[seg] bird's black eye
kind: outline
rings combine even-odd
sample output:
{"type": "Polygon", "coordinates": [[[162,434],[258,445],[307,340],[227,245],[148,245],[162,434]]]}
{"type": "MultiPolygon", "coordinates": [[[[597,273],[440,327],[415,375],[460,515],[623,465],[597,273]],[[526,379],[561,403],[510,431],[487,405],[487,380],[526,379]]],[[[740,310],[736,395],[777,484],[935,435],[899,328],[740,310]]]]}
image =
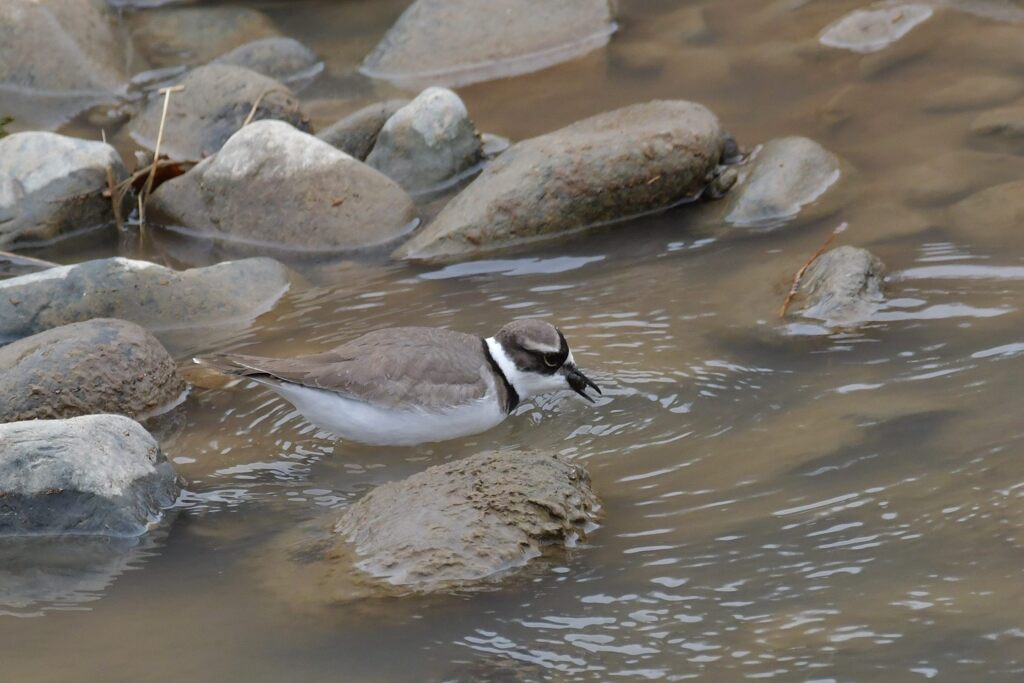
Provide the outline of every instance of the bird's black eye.
{"type": "Polygon", "coordinates": [[[543,360],[545,364],[549,367],[556,368],[560,366],[562,361],[560,354],[553,353],[543,354],[543,360]]]}

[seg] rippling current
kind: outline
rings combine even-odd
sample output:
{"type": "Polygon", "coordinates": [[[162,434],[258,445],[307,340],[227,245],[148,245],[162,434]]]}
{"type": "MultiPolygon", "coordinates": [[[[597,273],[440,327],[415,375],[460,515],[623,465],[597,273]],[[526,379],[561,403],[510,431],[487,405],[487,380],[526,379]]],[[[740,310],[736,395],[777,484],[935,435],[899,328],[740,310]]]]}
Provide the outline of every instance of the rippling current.
{"type": "MultiPolygon", "coordinates": [[[[483,435],[440,445],[385,449],[326,441],[277,396],[255,385],[196,391],[165,428],[164,449],[191,484],[163,529],[113,561],[98,549],[89,575],[73,572],[63,551],[48,552],[50,573],[33,574],[8,557],[0,567],[0,672],[10,681],[489,681],[542,680],[1017,681],[1024,675],[1024,428],[1020,388],[1024,381],[1024,233],[961,226],[943,204],[922,207],[905,199],[921,179],[912,169],[942,154],[969,151],[970,112],[927,112],[920,103],[933,90],[979,74],[1021,79],[1024,60],[1007,62],[1008,34],[1024,53],[1021,7],[1010,2],[950,3],[879,58],[841,52],[826,60],[798,59],[799,49],[858,2],[620,0],[621,29],[607,49],[542,72],[459,90],[480,128],[516,139],[540,134],[593,113],[652,98],[688,98],[708,104],[746,147],[786,133],[811,136],[848,161],[845,201],[822,217],[763,234],[724,229],[711,206],[687,206],[525,252],[451,266],[417,267],[365,261],[297,265],[301,280],[277,307],[243,331],[219,336],[187,335],[170,349],[178,357],[230,349],[279,356],[318,351],[381,326],[421,323],[488,335],[516,316],[543,316],[561,325],[579,363],[606,391],[595,407],[566,395],[525,403],[506,423],[483,435]],[[602,525],[582,543],[489,590],[333,605],[296,599],[272,583],[275,539],[309,521],[335,514],[374,486],[482,449],[551,449],[587,466],[603,507],[602,525]],[[842,220],[850,224],[840,241],[870,248],[888,265],[887,304],[863,327],[838,332],[777,313],[793,273],[842,220]],[[711,39],[683,47],[680,6],[704,5],[711,39]]],[[[326,59],[326,76],[302,95],[327,119],[394,92],[383,86],[348,94],[348,73],[404,7],[402,1],[252,3],[326,59]]],[[[1024,156],[991,153],[970,159],[970,191],[1021,178],[1024,156]]]]}

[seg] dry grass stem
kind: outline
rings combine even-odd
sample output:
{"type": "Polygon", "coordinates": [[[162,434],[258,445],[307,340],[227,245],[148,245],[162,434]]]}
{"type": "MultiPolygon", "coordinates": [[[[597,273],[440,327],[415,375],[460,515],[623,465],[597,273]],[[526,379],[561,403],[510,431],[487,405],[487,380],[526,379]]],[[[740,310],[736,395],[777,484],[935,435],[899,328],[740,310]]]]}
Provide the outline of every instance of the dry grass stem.
{"type": "Polygon", "coordinates": [[[158,92],[164,95],[164,102],[154,152],[154,160],[149,177],[141,195],[146,198],[151,192],[156,170],[156,163],[160,157],[160,147],[161,147],[169,104],[171,94],[175,92],[180,92],[184,90],[184,86],[179,84],[175,86],[161,89],[158,92]]]}
{"type": "Polygon", "coordinates": [[[803,265],[795,274],[790,288],[779,312],[779,318],[785,318],[789,308],[794,298],[798,292],[801,281],[807,270],[829,247],[838,236],[847,229],[848,223],[844,222],[836,227],[829,236],[812,256],[803,265]]]}
{"type": "Polygon", "coordinates": [[[108,166],[106,170],[107,182],[107,190],[104,194],[110,196],[116,226],[119,233],[124,232],[124,226],[122,214],[122,204],[124,193],[118,191],[112,166],[108,166]]]}
{"type": "Polygon", "coordinates": [[[249,113],[241,125],[240,129],[245,127],[251,123],[263,99],[271,90],[264,90],[258,97],[253,104],[249,113]]]}
{"type": "Polygon", "coordinates": [[[58,266],[59,264],[53,262],[5,251],[0,251],[0,258],[3,258],[13,262],[21,262],[27,264],[36,265],[49,268],[58,266]]]}

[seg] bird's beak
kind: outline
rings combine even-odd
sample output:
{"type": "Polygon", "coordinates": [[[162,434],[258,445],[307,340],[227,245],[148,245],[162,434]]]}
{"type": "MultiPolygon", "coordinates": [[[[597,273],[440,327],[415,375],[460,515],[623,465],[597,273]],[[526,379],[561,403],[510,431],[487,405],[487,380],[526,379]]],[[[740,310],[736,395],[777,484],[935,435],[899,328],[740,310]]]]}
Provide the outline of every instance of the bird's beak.
{"type": "Polygon", "coordinates": [[[594,399],[584,391],[588,387],[594,389],[598,395],[602,393],[598,385],[591,380],[576,367],[566,367],[566,379],[570,388],[585,399],[593,403],[594,399]]]}

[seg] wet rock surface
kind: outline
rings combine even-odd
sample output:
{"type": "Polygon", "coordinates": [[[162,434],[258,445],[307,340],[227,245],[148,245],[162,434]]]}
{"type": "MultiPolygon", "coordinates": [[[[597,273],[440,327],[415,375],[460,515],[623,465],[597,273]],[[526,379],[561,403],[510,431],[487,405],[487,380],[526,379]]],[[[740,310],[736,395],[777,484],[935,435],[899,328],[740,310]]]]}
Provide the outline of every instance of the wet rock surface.
{"type": "Polygon", "coordinates": [[[343,152],[359,160],[365,160],[373,148],[381,130],[392,115],[408,104],[409,100],[393,99],[369,105],[347,116],[318,133],[317,137],[343,152]]]}
{"type": "Polygon", "coordinates": [[[224,64],[242,67],[286,84],[311,80],[323,67],[316,54],[299,42],[291,38],[283,37],[267,37],[240,46],[214,60],[214,64],[224,64]]]}
{"type": "Polygon", "coordinates": [[[152,221],[183,228],[210,239],[223,239],[247,250],[283,249],[295,252],[346,251],[385,245],[411,229],[416,214],[410,198],[398,185],[377,171],[316,138],[279,121],[262,121],[251,124],[233,136],[216,156],[202,162],[186,174],[162,185],[151,198],[149,210],[152,221]]]}
{"type": "Polygon", "coordinates": [[[4,0],[0,5],[0,105],[3,115],[13,115],[20,123],[48,129],[56,127],[74,115],[97,103],[111,101],[126,81],[123,41],[114,29],[111,14],[101,0],[4,0]]]}
{"type": "Polygon", "coordinates": [[[421,259],[452,259],[566,234],[593,225],[617,221],[699,196],[722,157],[726,139],[717,118],[702,105],[684,101],[655,101],[596,115],[549,134],[513,144],[442,210],[435,220],[395,253],[396,258],[421,259]]]}
{"type": "Polygon", "coordinates": [[[0,423],[34,419],[59,419],[91,414],[110,413],[142,418],[165,411],[183,398],[187,386],[177,374],[175,362],[156,338],[134,323],[112,319],[97,319],[63,326],[16,341],[0,348],[0,423]]]}
{"type": "Polygon", "coordinates": [[[315,593],[314,600],[326,603],[375,594],[419,592],[424,593],[479,586],[502,578],[553,548],[571,546],[595,521],[598,504],[585,470],[554,455],[529,452],[483,453],[425,470],[402,481],[387,483],[371,491],[346,511],[330,533],[290,546],[287,575],[315,593]]]}
{"type": "Polygon", "coordinates": [[[926,4],[901,4],[854,11],[827,27],[820,36],[820,42],[826,46],[864,53],[876,52],[884,49],[904,36],[917,26],[931,17],[934,11],[932,7],[926,4]]]}
{"type": "Polygon", "coordinates": [[[989,111],[979,115],[971,124],[970,131],[974,142],[977,146],[998,151],[1007,151],[1019,154],[1024,154],[1024,105],[1001,108],[989,111]]]}
{"type": "Polygon", "coordinates": [[[364,62],[361,70],[368,76],[388,80],[402,87],[421,87],[429,85],[455,86],[531,72],[579,56],[605,45],[615,29],[609,0],[562,0],[558,2],[531,0],[493,0],[484,4],[473,0],[417,0],[402,15],[364,62]]]}
{"type": "Polygon", "coordinates": [[[145,532],[175,500],[179,491],[179,483],[172,466],[164,456],[155,440],[137,423],[125,417],[114,415],[91,415],[64,420],[37,420],[0,424],[0,488],[3,504],[0,508],[0,536],[69,533],[114,536],[136,536],[145,532]]]}
{"type": "Polygon", "coordinates": [[[178,272],[152,263],[116,257],[48,269],[0,282],[0,344],[59,326],[94,318],[113,317],[134,322],[158,333],[185,326],[191,335],[205,326],[218,326],[252,318],[269,310],[289,287],[289,273],[285,267],[272,259],[252,258],[178,272]]]}
{"type": "Polygon", "coordinates": [[[48,242],[62,236],[114,225],[112,202],[102,194],[108,187],[108,169],[116,181],[125,179],[127,172],[118,153],[110,145],[44,132],[14,133],[0,139],[0,248],[48,242]]]}
{"type": "Polygon", "coordinates": [[[135,44],[153,67],[166,67],[180,65],[197,66],[208,62],[240,46],[262,38],[273,36],[277,33],[269,19],[259,11],[240,7],[220,6],[203,7],[186,7],[156,12],[140,12],[132,14],[131,29],[135,44]]]}
{"type": "Polygon", "coordinates": [[[775,227],[802,214],[805,207],[817,201],[837,183],[841,176],[841,166],[838,158],[813,140],[801,137],[787,137],[766,142],[748,164],[739,171],[739,183],[731,190],[725,206],[725,222],[742,227],[775,227]]]}
{"type": "MultiPolygon", "coordinates": [[[[253,121],[268,119],[285,121],[300,130],[311,131],[308,119],[301,109],[299,101],[286,86],[272,79],[245,68],[226,64],[212,64],[192,70],[179,82],[186,88],[172,97],[166,121],[161,152],[175,159],[199,159],[216,153],[230,137],[239,131],[256,105],[253,121]]],[[[140,146],[152,149],[157,139],[163,107],[163,96],[153,96],[142,112],[128,126],[129,135],[140,146]]]]}
{"type": "Polygon", "coordinates": [[[830,326],[851,326],[868,320],[885,300],[882,289],[886,269],[882,261],[867,250],[850,246],[841,246],[827,252],[814,261],[805,273],[800,283],[799,292],[805,297],[801,313],[804,317],[820,319],[830,326]]]}
{"type": "Polygon", "coordinates": [[[382,127],[366,162],[397,182],[408,191],[414,193],[425,192],[445,187],[482,161],[481,139],[462,100],[453,91],[443,88],[433,87],[425,90],[411,102],[394,113],[382,127]]]}

